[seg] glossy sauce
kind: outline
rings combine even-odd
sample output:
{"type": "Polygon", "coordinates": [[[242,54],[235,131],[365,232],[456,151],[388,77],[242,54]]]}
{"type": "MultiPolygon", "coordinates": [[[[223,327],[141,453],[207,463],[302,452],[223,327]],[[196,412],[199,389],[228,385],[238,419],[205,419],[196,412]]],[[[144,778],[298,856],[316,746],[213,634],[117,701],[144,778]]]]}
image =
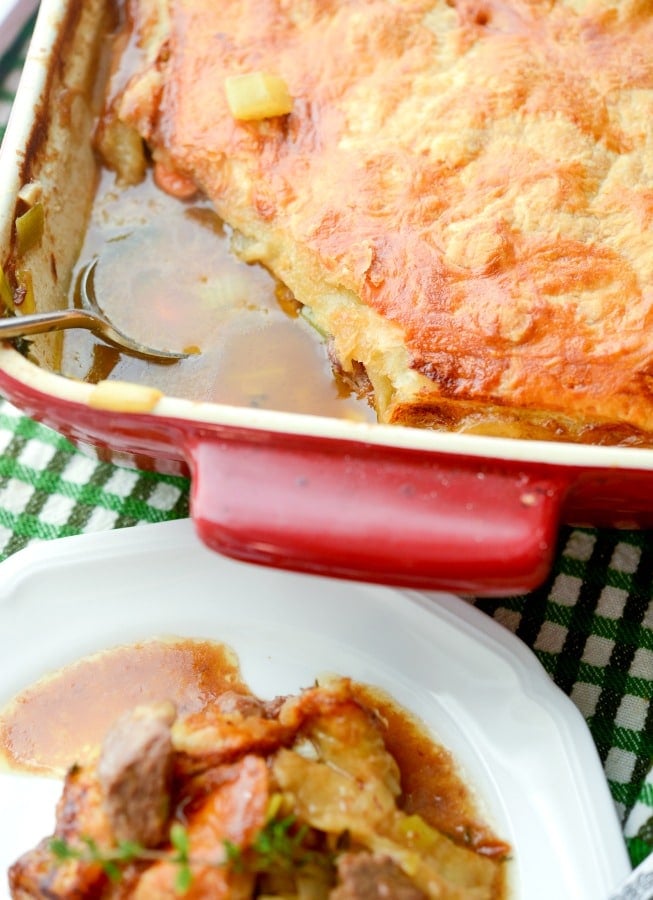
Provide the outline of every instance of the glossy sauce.
{"type": "MultiPolygon", "coordinates": [[[[0,765],[31,771],[63,773],[75,762],[84,763],[94,757],[108,728],[119,715],[139,704],[170,699],[176,704],[181,717],[200,709],[228,689],[248,691],[241,675],[237,658],[230,648],[219,643],[182,639],[166,641],[156,640],[121,647],[91,656],[64,668],[19,694],[0,714],[0,765]]],[[[461,779],[452,756],[429,735],[424,726],[380,690],[356,683],[353,690],[361,703],[378,712],[387,748],[397,761],[402,774],[403,806],[408,813],[419,813],[430,825],[486,855],[504,857],[508,846],[497,839],[479,817],[470,791],[461,779]]]]}
{"type": "MultiPolygon", "coordinates": [[[[324,338],[304,319],[294,298],[261,266],[244,264],[231,253],[229,232],[205,200],[181,201],[158,190],[149,176],[137,187],[117,188],[112,173],[102,173],[76,276],[93,257],[98,259],[92,283],[100,307],[118,329],[149,346],[198,352],[181,362],[161,364],[141,360],[107,346],[88,332],[77,330],[65,333],[61,368],[64,375],[93,382],[106,378],[126,380],[157,387],[168,395],[188,399],[373,421],[374,415],[368,403],[334,375],[324,338]]],[[[70,301],[79,306],[77,277],[70,301]]]]}
{"type": "Polygon", "coordinates": [[[181,716],[196,712],[227,689],[245,688],[240,676],[237,658],[229,648],[212,642],[155,640],[121,647],[87,657],[60,670],[23,691],[0,713],[0,763],[26,770],[62,774],[74,763],[84,763],[94,756],[107,730],[120,714],[137,705],[166,700],[174,701],[181,716]]]}

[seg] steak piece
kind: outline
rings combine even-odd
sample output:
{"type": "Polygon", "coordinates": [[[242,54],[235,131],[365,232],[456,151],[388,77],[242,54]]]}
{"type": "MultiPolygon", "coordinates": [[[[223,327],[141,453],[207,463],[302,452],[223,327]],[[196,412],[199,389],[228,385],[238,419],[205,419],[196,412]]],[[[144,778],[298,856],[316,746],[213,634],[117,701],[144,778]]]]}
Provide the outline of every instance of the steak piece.
{"type": "Polygon", "coordinates": [[[351,853],[342,855],[337,864],[339,884],[329,895],[330,900],[426,900],[426,895],[410,881],[408,877],[390,857],[363,853],[351,853]]]}
{"type": "Polygon", "coordinates": [[[136,841],[146,847],[157,846],[166,836],[166,827],[169,815],[170,783],[172,773],[173,749],[171,738],[171,726],[175,717],[175,709],[171,703],[137,707],[121,716],[110,730],[103,743],[97,773],[103,794],[103,805],[116,839],[136,841]]]}

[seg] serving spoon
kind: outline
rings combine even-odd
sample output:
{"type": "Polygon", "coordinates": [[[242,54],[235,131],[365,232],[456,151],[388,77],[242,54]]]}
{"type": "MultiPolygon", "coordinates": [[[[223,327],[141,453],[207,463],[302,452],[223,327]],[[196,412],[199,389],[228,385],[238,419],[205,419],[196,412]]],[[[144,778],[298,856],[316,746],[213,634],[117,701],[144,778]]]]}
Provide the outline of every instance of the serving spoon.
{"type": "Polygon", "coordinates": [[[114,326],[99,309],[91,281],[92,275],[97,263],[96,259],[85,267],[81,274],[79,295],[84,309],[72,308],[0,318],[0,340],[6,340],[73,328],[82,328],[90,331],[110,345],[124,352],[150,361],[173,362],[189,357],[190,353],[150,347],[126,335],[114,326]]]}

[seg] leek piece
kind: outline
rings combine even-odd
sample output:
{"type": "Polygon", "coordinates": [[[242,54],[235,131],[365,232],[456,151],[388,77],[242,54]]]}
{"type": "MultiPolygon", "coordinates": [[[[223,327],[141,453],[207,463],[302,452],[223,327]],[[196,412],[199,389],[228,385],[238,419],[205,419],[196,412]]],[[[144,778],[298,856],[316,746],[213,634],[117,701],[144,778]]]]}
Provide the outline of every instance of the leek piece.
{"type": "Polygon", "coordinates": [[[305,321],[324,339],[328,339],[331,335],[317,323],[313,310],[310,307],[303,305],[300,310],[300,314],[305,321]]]}
{"type": "Polygon", "coordinates": [[[42,203],[37,202],[29,210],[15,220],[17,243],[17,250],[19,255],[23,256],[26,252],[39,244],[43,235],[44,227],[44,208],[42,203]]]}
{"type": "Polygon", "coordinates": [[[434,845],[438,839],[438,833],[426,823],[422,817],[416,814],[411,815],[403,815],[397,825],[397,829],[399,837],[407,840],[412,844],[425,851],[434,845]]]}
{"type": "Polygon", "coordinates": [[[0,267],[0,300],[5,308],[9,311],[13,310],[14,306],[13,297],[13,292],[6,276],[1,266],[0,267]]]}
{"type": "Polygon", "coordinates": [[[18,284],[18,289],[15,294],[13,306],[19,308],[21,314],[33,314],[36,309],[32,275],[29,270],[21,269],[16,272],[16,276],[18,284]]]}
{"type": "Polygon", "coordinates": [[[234,76],[230,76],[225,79],[225,89],[228,106],[234,118],[242,120],[258,120],[289,113],[292,108],[292,101],[285,81],[277,75],[261,72],[256,72],[234,76]]]}

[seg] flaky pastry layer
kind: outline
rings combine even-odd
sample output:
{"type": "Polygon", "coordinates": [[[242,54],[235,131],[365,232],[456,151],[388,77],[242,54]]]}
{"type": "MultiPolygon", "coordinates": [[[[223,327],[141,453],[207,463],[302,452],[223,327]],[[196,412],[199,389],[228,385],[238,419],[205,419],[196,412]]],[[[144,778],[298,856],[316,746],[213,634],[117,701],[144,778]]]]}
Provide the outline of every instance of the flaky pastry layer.
{"type": "Polygon", "coordinates": [[[126,178],[135,134],[150,146],[160,186],[182,196],[199,189],[211,198],[219,215],[239,232],[241,254],[268,266],[311,311],[318,326],[331,336],[338,363],[347,372],[362,364],[373,387],[376,408],[381,421],[485,433],[613,443],[653,443],[653,1],[643,0],[283,0],[129,0],[130,45],[114,75],[99,141],[105,156],[126,178]],[[237,121],[227,108],[225,78],[255,70],[282,76],[294,101],[290,115],[258,121],[237,121]]]}

